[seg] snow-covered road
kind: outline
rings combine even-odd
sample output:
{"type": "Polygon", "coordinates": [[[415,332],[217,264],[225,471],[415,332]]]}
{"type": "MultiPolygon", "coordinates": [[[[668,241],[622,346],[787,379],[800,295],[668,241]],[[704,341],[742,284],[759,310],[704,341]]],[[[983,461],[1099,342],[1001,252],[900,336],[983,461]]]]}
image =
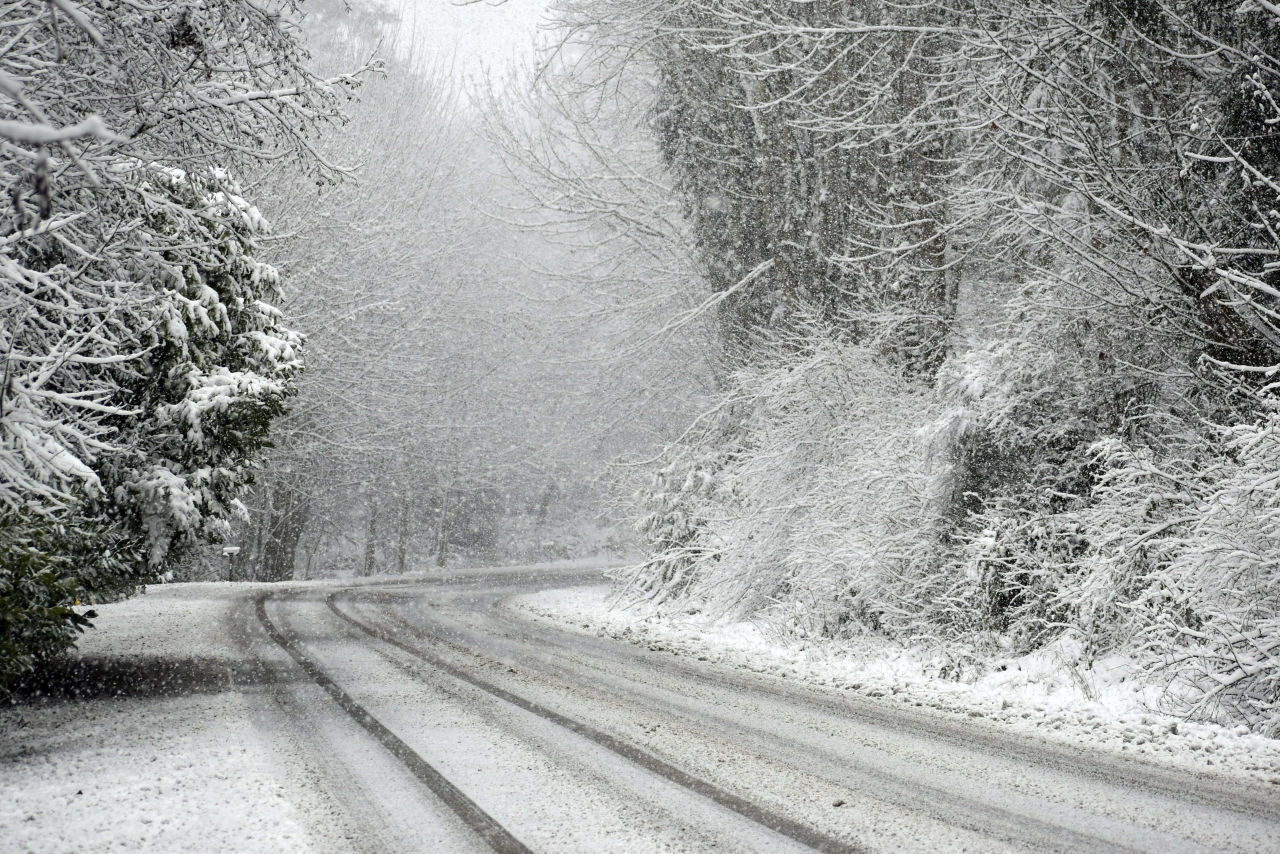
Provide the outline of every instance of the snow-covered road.
{"type": "MultiPolygon", "coordinates": [[[[225,795],[206,817],[185,815],[165,835],[139,821],[95,841],[162,851],[185,836],[192,850],[541,851],[1153,851],[1272,851],[1280,849],[1280,799],[1272,786],[1207,778],[992,728],[923,709],[914,709],[561,629],[501,604],[514,594],[598,580],[598,571],[461,572],[449,578],[362,586],[214,587],[205,616],[185,606],[188,642],[206,651],[188,669],[227,673],[221,688],[188,678],[191,691],[170,699],[127,697],[91,701],[102,721],[110,703],[139,704],[139,713],[179,715],[198,711],[189,704],[236,701],[203,736],[237,757],[248,796],[225,795]],[[248,760],[233,749],[249,739],[248,760]]],[[[17,712],[6,711],[0,781],[6,794],[41,772],[65,774],[69,767],[40,754],[39,740],[55,741],[43,714],[68,722],[70,704],[26,708],[23,728],[8,732],[17,712]]],[[[27,803],[0,808],[0,849],[77,851],[93,834],[75,835],[27,803]]],[[[93,772],[82,768],[65,784],[82,790],[93,772]]],[[[128,770],[114,768],[104,776],[120,786],[128,770]]],[[[117,656],[124,643],[102,651],[117,656]]]]}

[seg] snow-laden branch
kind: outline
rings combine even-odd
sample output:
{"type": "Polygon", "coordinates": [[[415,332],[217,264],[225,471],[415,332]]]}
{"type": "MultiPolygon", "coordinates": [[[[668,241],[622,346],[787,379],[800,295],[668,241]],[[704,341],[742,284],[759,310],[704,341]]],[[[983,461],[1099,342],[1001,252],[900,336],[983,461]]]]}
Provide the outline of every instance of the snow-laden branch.
{"type": "Polygon", "coordinates": [[[90,137],[106,141],[117,141],[121,138],[110,131],[99,116],[91,116],[74,125],[59,127],[55,127],[45,124],[36,124],[4,119],[0,119],[0,137],[19,143],[41,145],[75,140],[90,137]]]}

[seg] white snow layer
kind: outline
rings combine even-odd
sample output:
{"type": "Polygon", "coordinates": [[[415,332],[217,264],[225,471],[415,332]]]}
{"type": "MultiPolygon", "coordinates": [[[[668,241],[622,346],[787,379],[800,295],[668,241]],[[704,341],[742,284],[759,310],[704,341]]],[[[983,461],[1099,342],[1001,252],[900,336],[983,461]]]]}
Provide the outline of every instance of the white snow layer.
{"type": "Polygon", "coordinates": [[[1114,656],[1082,670],[1068,641],[1004,663],[1005,668],[977,678],[967,677],[961,662],[952,668],[961,678],[947,680],[936,675],[948,664],[940,656],[871,637],[850,641],[803,641],[778,635],[757,623],[715,621],[698,614],[658,614],[643,606],[615,607],[605,585],[544,591],[512,598],[505,605],[525,615],[583,633],[629,641],[659,651],[715,662],[773,676],[964,717],[976,726],[1005,729],[1059,743],[1080,744],[1202,774],[1263,781],[1280,789],[1280,741],[1207,723],[1189,722],[1153,711],[1154,689],[1137,684],[1129,662],[1114,656]]]}
{"type": "MultiPolygon", "coordinates": [[[[289,745],[273,741],[280,729],[261,725],[263,699],[231,690],[176,696],[133,696],[0,708],[0,850],[20,852],[183,851],[290,854],[351,848],[342,819],[327,813],[323,798],[299,782],[306,777],[289,745]]],[[[1189,723],[1151,712],[1118,661],[1072,675],[1069,650],[1048,651],[1008,662],[1007,670],[966,682],[934,678],[939,663],[922,653],[871,640],[858,644],[799,642],[778,637],[754,623],[717,623],[695,615],[672,617],[610,608],[607,587],[593,586],[518,596],[505,603],[527,618],[786,679],[964,717],[974,726],[1012,730],[1060,742],[1089,745],[1200,773],[1262,780],[1280,787],[1280,742],[1216,726],[1189,723]]],[[[146,656],[232,663],[244,661],[231,618],[255,584],[184,584],[155,587],[133,600],[99,607],[98,627],[84,636],[79,647],[85,655],[127,659],[146,656]]]]}
{"type": "MultiPolygon", "coordinates": [[[[307,834],[308,804],[298,802],[298,787],[286,777],[278,753],[254,723],[250,700],[243,694],[227,691],[179,696],[109,697],[87,701],[0,708],[0,850],[18,852],[185,851],[289,854],[332,849],[307,834]]],[[[83,635],[79,647],[85,654],[127,659],[140,656],[234,662],[243,658],[228,630],[230,610],[248,591],[245,585],[176,585],[158,588],[126,602],[99,606],[98,628],[83,635]]]]}

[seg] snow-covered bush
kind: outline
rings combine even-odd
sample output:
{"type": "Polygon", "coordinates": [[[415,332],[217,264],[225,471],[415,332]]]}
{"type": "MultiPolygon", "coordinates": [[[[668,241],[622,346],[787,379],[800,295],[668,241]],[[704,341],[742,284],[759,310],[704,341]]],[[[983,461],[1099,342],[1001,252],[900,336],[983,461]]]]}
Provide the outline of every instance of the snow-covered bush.
{"type": "Polygon", "coordinates": [[[624,592],[628,596],[661,604],[681,597],[710,566],[719,560],[716,547],[708,538],[709,514],[714,505],[733,500],[720,486],[718,477],[725,465],[716,448],[696,445],[677,445],[668,449],[665,462],[654,474],[650,483],[641,496],[643,514],[637,525],[647,552],[646,561],[629,572],[624,592]]]}
{"type": "Polygon", "coordinates": [[[1090,542],[1073,513],[1089,503],[1100,472],[1093,446],[1105,437],[1143,434],[1153,427],[1152,411],[1162,390],[1133,365],[1149,358],[1142,345],[1126,341],[1117,326],[1098,310],[1057,305],[1050,287],[1029,286],[1003,309],[1010,320],[998,328],[990,341],[952,357],[939,375],[937,390],[943,414],[927,429],[936,454],[948,463],[940,484],[956,579],[949,597],[937,604],[932,619],[961,634],[974,631],[1007,632],[1015,647],[1025,650],[1039,646],[1067,625],[1054,595],[1064,576],[1070,572],[1090,542]]]}
{"type": "Polygon", "coordinates": [[[0,537],[4,614],[0,614],[0,633],[13,648],[4,659],[24,669],[33,653],[16,633],[18,622],[29,626],[44,648],[82,623],[69,605],[125,595],[156,576],[185,546],[221,535],[265,443],[271,420],[282,412],[301,366],[301,341],[267,301],[276,299],[276,271],[253,258],[255,241],[266,225],[224,174],[201,179],[175,170],[123,163],[137,178],[94,193],[94,203],[131,224],[87,262],[50,234],[19,242],[12,257],[29,268],[44,267],[34,288],[6,287],[7,303],[0,307],[10,366],[0,427],[0,458],[15,475],[0,488],[6,511],[0,537]],[[93,443],[59,442],[66,407],[92,405],[93,443]],[[50,335],[97,337],[64,362],[49,361],[50,335]],[[46,461],[59,461],[51,477],[46,461]]]}
{"type": "MultiPolygon", "coordinates": [[[[1274,737],[1280,736],[1280,422],[1274,414],[1261,424],[1226,431],[1228,459],[1201,506],[1179,555],[1171,562],[1165,579],[1154,579],[1153,587],[1168,596],[1164,608],[1141,637],[1155,673],[1173,681],[1170,701],[1179,709],[1198,716],[1221,717],[1249,724],[1274,737]]],[[[1174,518],[1169,525],[1186,524],[1174,518]]]]}
{"type": "Polygon", "coordinates": [[[939,379],[945,413],[929,428],[934,443],[950,462],[945,491],[954,585],[929,606],[928,619],[953,638],[969,640],[999,636],[1005,648],[1027,652],[1070,632],[1086,659],[1117,651],[1138,658],[1154,682],[1165,686],[1169,707],[1195,717],[1242,722],[1266,732],[1280,732],[1280,595],[1280,539],[1280,437],[1276,415],[1229,427],[1209,425],[1203,413],[1232,411],[1208,399],[1216,392],[1143,340],[1125,341],[1123,325],[1075,308],[1067,313],[1011,311],[1017,320],[1006,337],[954,357],[939,379]]]}
{"type": "Polygon", "coordinates": [[[1057,593],[1062,606],[1070,609],[1071,621],[1099,651],[1117,647],[1137,654],[1153,680],[1168,687],[1164,698],[1172,710],[1195,717],[1246,724],[1272,735],[1280,734],[1280,518],[1280,422],[1274,414],[1253,425],[1209,429],[1173,438],[1159,451],[1110,439],[1095,448],[1102,471],[1092,504],[1076,515],[1091,537],[1090,549],[1057,593]]]}
{"type": "Polygon", "coordinates": [[[149,564],[160,567],[172,547],[223,534],[228,520],[237,510],[236,498],[251,479],[251,463],[266,443],[270,422],[282,412],[301,367],[301,336],[287,327],[273,304],[279,299],[277,271],[254,258],[255,242],[268,226],[226,174],[203,179],[172,170],[153,171],[140,185],[147,204],[144,231],[148,270],[143,279],[156,289],[143,314],[145,356],[120,365],[121,404],[135,414],[123,422],[110,420],[117,440],[132,449],[131,463],[109,462],[114,505],[131,511],[147,535],[149,564]]]}
{"type": "Polygon", "coordinates": [[[96,614],[80,606],[107,595],[128,595],[147,576],[139,559],[145,553],[141,535],[96,510],[87,501],[79,512],[60,514],[57,520],[27,511],[0,517],[0,635],[0,692],[16,676],[32,669],[40,660],[65,650],[96,614]]]}
{"type": "Polygon", "coordinates": [[[114,235],[87,261],[59,233],[33,236],[15,245],[12,258],[30,268],[44,267],[37,277],[5,283],[4,326],[8,370],[0,432],[0,457],[10,475],[0,489],[0,499],[10,510],[52,514],[85,498],[111,503],[117,511],[135,514],[139,528],[148,531],[150,563],[159,565],[174,537],[202,532],[206,521],[227,516],[233,496],[247,475],[240,468],[264,442],[269,419],[280,412],[300,365],[300,336],[288,329],[268,301],[276,296],[276,271],[253,258],[254,243],[266,225],[225,175],[199,179],[176,170],[125,164],[137,178],[100,191],[84,203],[112,213],[114,235]],[[87,423],[68,411],[79,408],[91,414],[92,441],[73,441],[69,423],[87,423]],[[49,357],[62,339],[81,337],[87,341],[62,359],[49,357]]]}
{"type": "Polygon", "coordinates": [[[623,579],[622,594],[706,610],[713,615],[767,613],[788,631],[802,635],[833,635],[868,629],[908,632],[929,577],[933,498],[925,450],[916,436],[929,415],[928,388],[913,383],[867,347],[839,341],[826,330],[812,330],[800,347],[780,346],[735,373],[715,419],[707,419],[702,433],[672,449],[645,498],[647,513],[641,525],[652,555],[623,579]]]}

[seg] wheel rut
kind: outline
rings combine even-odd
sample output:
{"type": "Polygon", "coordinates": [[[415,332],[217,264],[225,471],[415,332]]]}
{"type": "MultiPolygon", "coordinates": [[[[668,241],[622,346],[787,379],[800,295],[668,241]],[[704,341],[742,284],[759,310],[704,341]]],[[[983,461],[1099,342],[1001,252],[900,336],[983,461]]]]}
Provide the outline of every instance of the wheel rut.
{"type": "MultiPolygon", "coordinates": [[[[391,613],[385,617],[397,629],[395,633],[367,625],[336,607],[337,592],[328,596],[329,609],[353,626],[458,679],[571,730],[691,790],[707,796],[749,818],[820,851],[867,851],[872,849],[849,844],[756,805],[681,770],[645,750],[519,696],[396,636],[405,633],[425,643],[447,647],[463,655],[474,654],[467,646],[391,613]],[[767,813],[770,817],[764,820],[731,806],[730,799],[767,813]],[[726,796],[726,801],[685,782],[686,779],[726,796]],[[804,834],[781,831],[780,826],[801,828],[804,834]]],[[[1034,849],[1043,849],[1050,839],[1055,850],[1136,852],[1144,850],[1006,810],[956,794],[912,782],[908,793],[901,782],[872,768],[861,768],[871,797],[985,836],[995,841],[1013,841],[1034,849]]],[[[742,733],[754,737],[759,753],[808,755],[806,746],[779,740],[778,735],[748,726],[742,733]]],[[[386,604],[387,599],[361,591],[354,599],[386,604]]],[[[562,678],[572,678],[572,672],[552,665],[550,670],[562,678]]],[[[691,726],[697,726],[690,711],[681,716],[691,726]]]]}
{"type": "Polygon", "coordinates": [[[740,797],[696,776],[691,775],[650,753],[587,724],[568,717],[509,691],[424,650],[404,642],[390,633],[355,618],[337,606],[337,593],[326,596],[326,604],[335,615],[367,635],[388,644],[434,668],[527,712],[534,714],[594,743],[679,786],[707,798],[745,818],[807,847],[830,854],[865,854],[871,850],[829,835],[740,797]]]}
{"type": "Polygon", "coordinates": [[[531,850],[382,723],[362,705],[343,690],[303,649],[297,636],[276,625],[266,613],[266,602],[270,596],[264,592],[254,598],[254,607],[257,618],[270,638],[290,655],[302,670],[337,703],[339,707],[379,743],[448,807],[497,854],[533,854],[531,850]]]}

